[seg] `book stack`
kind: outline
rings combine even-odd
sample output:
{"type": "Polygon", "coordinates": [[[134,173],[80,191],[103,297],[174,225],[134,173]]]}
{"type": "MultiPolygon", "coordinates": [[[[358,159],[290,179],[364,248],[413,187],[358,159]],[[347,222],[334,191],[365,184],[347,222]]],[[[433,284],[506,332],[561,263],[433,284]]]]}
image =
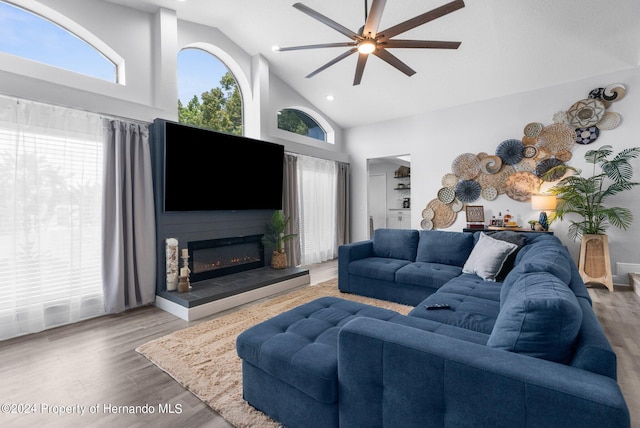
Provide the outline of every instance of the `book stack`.
{"type": "Polygon", "coordinates": [[[485,226],[484,222],[467,222],[467,228],[470,229],[484,229],[485,227],[485,226]]]}

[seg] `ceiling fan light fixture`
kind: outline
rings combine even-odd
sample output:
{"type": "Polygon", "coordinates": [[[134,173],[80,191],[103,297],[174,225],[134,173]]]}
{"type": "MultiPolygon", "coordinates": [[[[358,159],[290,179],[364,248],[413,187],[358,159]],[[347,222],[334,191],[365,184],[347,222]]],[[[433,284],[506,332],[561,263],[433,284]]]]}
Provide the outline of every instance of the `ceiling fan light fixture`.
{"type": "Polygon", "coordinates": [[[366,39],[362,41],[357,45],[357,49],[359,53],[364,54],[370,54],[376,50],[377,48],[377,44],[375,40],[373,39],[366,39]]]}

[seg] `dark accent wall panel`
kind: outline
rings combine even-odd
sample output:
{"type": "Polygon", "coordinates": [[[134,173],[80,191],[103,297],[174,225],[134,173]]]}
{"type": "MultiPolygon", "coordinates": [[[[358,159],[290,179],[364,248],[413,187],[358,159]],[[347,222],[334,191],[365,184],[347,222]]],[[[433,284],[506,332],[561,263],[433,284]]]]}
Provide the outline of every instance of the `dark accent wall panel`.
{"type": "MultiPolygon", "coordinates": [[[[163,212],[164,180],[164,129],[162,120],[156,120],[150,128],[150,141],[153,171],[153,182],[156,218],[157,262],[157,270],[156,293],[166,289],[165,258],[165,241],[169,238],[178,239],[179,249],[186,248],[189,241],[224,238],[234,236],[243,236],[263,234],[274,210],[207,211],[203,212],[163,212]]],[[[250,183],[261,183],[261,177],[239,177],[229,177],[235,183],[241,182],[250,183]]],[[[270,263],[270,251],[265,251],[265,263],[270,263]]],[[[238,185],[238,192],[242,192],[242,186],[238,185]]],[[[216,197],[214,190],[209,197],[216,197]]]]}

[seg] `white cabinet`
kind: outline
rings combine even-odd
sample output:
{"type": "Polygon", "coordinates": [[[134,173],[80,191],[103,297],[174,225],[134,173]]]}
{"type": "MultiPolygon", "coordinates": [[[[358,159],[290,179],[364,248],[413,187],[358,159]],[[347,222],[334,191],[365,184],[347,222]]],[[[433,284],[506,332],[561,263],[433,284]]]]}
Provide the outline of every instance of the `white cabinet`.
{"type": "Polygon", "coordinates": [[[390,209],[388,213],[388,219],[387,223],[389,228],[396,229],[409,229],[410,225],[411,219],[410,220],[411,213],[409,209],[390,209]]]}

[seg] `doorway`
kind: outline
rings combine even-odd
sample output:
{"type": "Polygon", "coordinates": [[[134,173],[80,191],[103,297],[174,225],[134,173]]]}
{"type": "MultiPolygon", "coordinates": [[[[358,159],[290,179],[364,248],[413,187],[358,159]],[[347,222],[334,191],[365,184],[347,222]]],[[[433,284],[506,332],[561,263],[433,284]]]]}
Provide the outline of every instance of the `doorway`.
{"type": "Polygon", "coordinates": [[[380,228],[410,228],[411,218],[411,191],[410,174],[405,176],[404,171],[410,170],[410,154],[367,159],[368,177],[368,185],[367,189],[368,197],[367,208],[369,235],[373,235],[373,230],[380,228]]]}

